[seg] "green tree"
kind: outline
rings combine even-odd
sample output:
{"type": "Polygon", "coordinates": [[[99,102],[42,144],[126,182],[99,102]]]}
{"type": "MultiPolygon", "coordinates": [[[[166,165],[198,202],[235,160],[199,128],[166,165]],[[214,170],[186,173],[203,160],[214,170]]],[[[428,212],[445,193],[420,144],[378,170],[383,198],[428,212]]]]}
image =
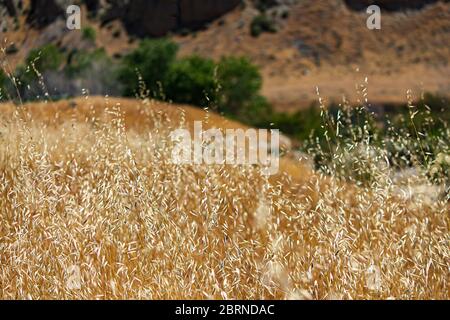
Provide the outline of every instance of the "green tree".
{"type": "Polygon", "coordinates": [[[25,60],[24,64],[18,66],[13,74],[17,80],[17,85],[21,95],[24,96],[28,88],[38,81],[38,74],[42,74],[47,71],[53,71],[57,70],[61,67],[64,57],[60,50],[54,44],[49,44],[39,48],[31,50],[25,60]]]}
{"type": "Polygon", "coordinates": [[[178,49],[178,45],[169,40],[165,39],[161,39],[153,40],[147,39],[142,41],[136,49],[124,57],[123,61],[118,73],[118,78],[124,87],[124,95],[129,96],[135,95],[139,88],[139,78],[138,73],[141,77],[152,95],[157,96],[159,92],[158,82],[164,82],[171,65],[175,60],[178,49]]]}
{"type": "Polygon", "coordinates": [[[82,28],[81,33],[82,31],[82,38],[85,40],[92,41],[90,42],[95,42],[96,38],[96,31],[93,27],[87,26],[89,27],[82,28]]]}
{"type": "Polygon", "coordinates": [[[256,127],[262,127],[267,128],[271,126],[272,120],[275,114],[273,110],[272,106],[269,102],[265,97],[258,94],[250,98],[243,106],[236,115],[231,115],[231,117],[236,119],[246,124],[256,127]]]}
{"type": "Polygon", "coordinates": [[[187,103],[199,106],[208,106],[208,101],[215,102],[216,100],[215,90],[216,86],[214,77],[215,67],[214,61],[196,56],[186,57],[173,63],[168,72],[165,84],[165,95],[171,100],[178,103],[187,103]]]}
{"type": "Polygon", "coordinates": [[[41,73],[48,70],[56,70],[60,67],[63,60],[63,56],[59,49],[53,44],[49,44],[44,46],[37,49],[31,50],[26,60],[26,65],[36,70],[41,73]]]}
{"type": "Polygon", "coordinates": [[[262,78],[257,67],[250,62],[247,58],[239,57],[226,57],[221,59],[218,65],[218,70],[217,74],[220,87],[220,92],[218,104],[220,112],[237,115],[245,108],[249,107],[249,104],[254,103],[261,105],[263,104],[261,99],[256,99],[262,86],[262,78]]]}
{"type": "Polygon", "coordinates": [[[7,76],[3,70],[1,68],[0,71],[0,101],[4,99],[5,99],[6,95],[6,88],[7,76]]]}

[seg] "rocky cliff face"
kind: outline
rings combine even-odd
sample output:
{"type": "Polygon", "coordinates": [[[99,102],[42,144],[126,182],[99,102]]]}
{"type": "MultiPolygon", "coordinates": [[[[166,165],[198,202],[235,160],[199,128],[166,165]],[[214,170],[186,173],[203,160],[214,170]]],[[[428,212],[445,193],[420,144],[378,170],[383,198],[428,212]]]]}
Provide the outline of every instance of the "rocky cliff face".
{"type": "Polygon", "coordinates": [[[5,7],[6,11],[10,16],[14,16],[17,15],[17,9],[19,5],[19,1],[11,0],[3,0],[1,1],[0,2],[0,6],[2,5],[5,7]]]}
{"type": "MultiPolygon", "coordinates": [[[[242,1],[239,0],[117,0],[84,0],[78,2],[85,4],[90,16],[100,20],[103,24],[113,20],[121,20],[130,34],[141,36],[162,36],[171,31],[183,28],[198,29],[236,7],[242,1]]],[[[42,28],[52,23],[60,17],[64,17],[66,7],[74,1],[62,0],[31,0],[26,21],[35,28],[42,28]]],[[[17,14],[17,8],[23,1],[11,0],[1,0],[0,6],[4,6],[12,17],[17,14]]]]}
{"type": "Polygon", "coordinates": [[[202,26],[206,21],[210,21],[220,16],[224,13],[229,11],[236,7],[241,1],[239,0],[226,0],[222,1],[212,0],[179,0],[179,22],[181,26],[189,28],[198,28],[202,26]]]}
{"type": "Polygon", "coordinates": [[[70,4],[68,0],[32,0],[30,5],[30,9],[27,18],[27,22],[32,26],[40,28],[48,25],[52,23],[59,17],[64,16],[65,10],[70,4]]]}
{"type": "Polygon", "coordinates": [[[101,19],[104,23],[114,19],[118,19],[122,20],[129,33],[140,36],[163,36],[168,32],[183,28],[194,29],[200,28],[209,22],[235,8],[242,0],[137,0],[126,2],[125,1],[110,1],[101,19]]]}
{"type": "Polygon", "coordinates": [[[173,0],[136,0],[125,3],[122,1],[115,1],[109,4],[108,8],[103,8],[104,12],[100,18],[103,23],[118,19],[122,21],[129,34],[137,35],[141,37],[149,36],[156,37],[165,35],[167,32],[175,30],[180,27],[178,23],[179,15],[179,1],[173,0]]]}

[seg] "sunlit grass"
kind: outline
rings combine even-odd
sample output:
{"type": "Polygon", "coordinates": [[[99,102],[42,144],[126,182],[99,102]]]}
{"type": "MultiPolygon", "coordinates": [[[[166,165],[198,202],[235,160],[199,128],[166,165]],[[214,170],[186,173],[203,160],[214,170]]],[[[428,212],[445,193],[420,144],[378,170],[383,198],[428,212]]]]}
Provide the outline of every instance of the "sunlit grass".
{"type": "MultiPolygon", "coordinates": [[[[251,166],[175,166],[170,164],[170,130],[190,123],[195,113],[212,125],[224,126],[219,117],[187,108],[184,110],[141,100],[81,98],[72,101],[18,107],[3,104],[0,125],[0,299],[449,299],[449,204],[441,194],[444,185],[432,182],[426,172],[417,167],[417,174],[399,176],[385,161],[382,166],[370,158],[373,154],[370,144],[360,146],[370,150],[355,158],[370,171],[369,183],[359,185],[357,179],[346,179],[328,166],[327,176],[286,158],[282,163],[282,173],[269,179],[260,175],[259,169],[251,166]],[[71,267],[79,267],[81,276],[79,289],[68,286],[71,267]]],[[[335,156],[351,155],[350,150],[367,151],[350,145],[335,156]]],[[[439,163],[446,161],[448,154],[440,156],[439,163]]]]}

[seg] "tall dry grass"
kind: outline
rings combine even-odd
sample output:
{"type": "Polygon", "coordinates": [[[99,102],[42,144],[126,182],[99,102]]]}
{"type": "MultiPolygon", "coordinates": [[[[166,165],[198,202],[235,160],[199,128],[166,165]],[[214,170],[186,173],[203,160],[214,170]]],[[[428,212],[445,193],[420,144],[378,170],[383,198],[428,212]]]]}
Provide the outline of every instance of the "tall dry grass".
{"type": "MultiPolygon", "coordinates": [[[[408,192],[409,182],[397,185],[380,173],[371,188],[360,187],[308,170],[299,163],[284,159],[281,174],[269,179],[260,175],[258,168],[251,166],[176,166],[170,164],[170,130],[190,123],[194,111],[187,109],[169,109],[145,101],[82,99],[71,102],[59,102],[60,106],[29,105],[17,108],[11,105],[1,106],[0,146],[0,298],[5,299],[355,299],[449,299],[449,205],[444,199],[411,196],[408,192]],[[80,269],[79,287],[69,286],[73,267],[80,269]]],[[[197,114],[213,126],[223,120],[212,114],[197,114]]]]}

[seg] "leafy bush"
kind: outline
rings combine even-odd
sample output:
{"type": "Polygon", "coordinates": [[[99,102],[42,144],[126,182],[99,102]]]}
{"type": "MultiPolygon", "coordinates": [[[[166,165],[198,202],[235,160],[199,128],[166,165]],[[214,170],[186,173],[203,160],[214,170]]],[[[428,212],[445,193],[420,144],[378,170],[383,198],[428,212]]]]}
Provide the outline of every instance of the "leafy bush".
{"type": "Polygon", "coordinates": [[[294,113],[278,112],[273,112],[267,123],[262,126],[267,127],[272,123],[274,127],[279,128],[283,133],[302,141],[307,140],[311,135],[320,136],[323,134],[322,121],[319,108],[315,104],[311,104],[311,106],[304,110],[300,110],[294,113]]]}
{"type": "Polygon", "coordinates": [[[450,154],[447,147],[446,153],[444,152],[439,153],[431,164],[429,168],[428,174],[431,180],[436,183],[446,185],[447,201],[450,201],[450,154]]]}
{"type": "Polygon", "coordinates": [[[77,76],[81,74],[92,66],[93,64],[102,60],[109,62],[111,60],[107,55],[103,48],[88,52],[90,51],[79,50],[81,51],[75,50],[68,55],[67,64],[65,68],[66,74],[71,77],[77,76]]]}
{"type": "Polygon", "coordinates": [[[26,65],[34,68],[41,73],[45,71],[58,69],[63,61],[63,55],[60,51],[54,44],[49,44],[37,49],[31,50],[26,60],[26,65]]]}
{"type": "Polygon", "coordinates": [[[1,68],[0,71],[0,101],[4,99],[5,99],[7,93],[6,90],[7,76],[3,70],[1,68]]]}
{"type": "Polygon", "coordinates": [[[248,124],[257,125],[266,121],[272,112],[270,104],[259,94],[262,84],[262,78],[257,67],[246,58],[228,57],[222,58],[216,65],[214,61],[197,56],[192,56],[175,61],[171,66],[166,79],[162,81],[166,98],[179,103],[187,103],[200,106],[211,106],[226,115],[248,124]]]}
{"type": "Polygon", "coordinates": [[[401,105],[390,105],[385,107],[386,119],[383,121],[378,120],[382,129],[381,132],[389,161],[390,165],[399,168],[411,167],[416,166],[429,167],[440,153],[448,153],[448,147],[450,144],[450,130],[448,126],[448,121],[450,121],[449,100],[441,96],[428,93],[425,93],[422,99],[416,103],[412,103],[401,105]]]}
{"type": "Polygon", "coordinates": [[[211,100],[213,102],[216,100],[215,91],[216,86],[214,78],[215,63],[211,60],[195,56],[185,58],[181,59],[173,63],[170,68],[165,81],[165,94],[168,99],[178,103],[187,103],[199,106],[207,106],[211,100]]]}
{"type": "Polygon", "coordinates": [[[258,95],[262,85],[262,78],[257,67],[250,62],[247,58],[225,57],[218,62],[217,80],[220,87],[220,93],[218,100],[219,111],[230,114],[236,115],[251,102],[253,102],[255,97],[258,95]]]}
{"type": "Polygon", "coordinates": [[[17,87],[23,100],[31,99],[38,95],[37,91],[40,91],[38,82],[43,73],[58,70],[61,66],[64,59],[64,56],[56,46],[52,44],[49,44],[30,51],[23,65],[19,65],[14,72],[14,76],[16,80],[17,87]]]}
{"type": "Polygon", "coordinates": [[[67,63],[64,69],[65,73],[57,75],[53,74],[47,77],[52,87],[60,89],[58,95],[65,94],[71,96],[80,94],[83,90],[89,94],[106,95],[119,95],[123,92],[120,84],[116,79],[117,69],[117,65],[106,53],[104,49],[97,49],[92,51],[76,50],[70,52],[67,59],[67,63]],[[58,78],[62,77],[61,81],[67,85],[58,84],[58,78]]]}
{"type": "MultiPolygon", "coordinates": [[[[419,106],[421,106],[425,107],[425,106],[429,107],[431,111],[438,112],[440,112],[448,109],[450,105],[450,99],[447,98],[439,95],[426,92],[423,97],[423,98],[419,104],[419,106]]],[[[449,113],[448,112],[444,114],[448,117],[449,113]]]]}
{"type": "Polygon", "coordinates": [[[277,30],[275,22],[266,15],[265,14],[261,14],[255,17],[254,17],[250,25],[250,32],[253,37],[257,37],[262,33],[264,32],[275,33],[277,30]]]}
{"type": "MultiPolygon", "coordinates": [[[[312,115],[306,116],[307,122],[302,124],[307,128],[310,124],[311,130],[310,138],[303,140],[303,151],[312,155],[317,169],[323,172],[355,183],[359,185],[370,185],[376,181],[382,176],[389,177],[389,172],[400,172],[409,168],[420,171],[427,175],[430,181],[450,187],[450,180],[448,174],[448,159],[450,140],[450,130],[447,123],[448,112],[442,111],[438,113],[432,110],[440,109],[442,100],[430,95],[416,106],[411,103],[404,108],[400,106],[388,111],[384,121],[371,112],[367,106],[332,106],[315,110],[312,115]],[[434,105],[425,107],[425,101],[434,105]],[[319,118],[316,112],[320,112],[319,118]]],[[[304,139],[304,135],[300,134],[301,126],[296,127],[280,113],[274,116],[281,116],[279,127],[284,132],[297,138],[304,139]]]]}
{"type": "Polygon", "coordinates": [[[142,80],[146,85],[152,95],[157,96],[160,89],[158,83],[164,81],[171,65],[175,60],[178,49],[176,44],[166,39],[159,39],[157,40],[143,40],[136,49],[124,57],[118,76],[119,81],[124,85],[124,95],[129,96],[135,95],[139,88],[140,83],[139,74],[142,80]]]}
{"type": "Polygon", "coordinates": [[[273,116],[274,112],[272,106],[269,102],[265,97],[258,94],[250,98],[239,110],[236,114],[225,114],[243,123],[247,124],[251,126],[263,128],[269,128],[272,122],[271,120],[273,116]]]}
{"type": "Polygon", "coordinates": [[[26,64],[18,66],[15,73],[20,96],[22,100],[35,100],[43,97],[55,99],[65,98],[79,95],[85,92],[91,94],[104,95],[102,94],[120,95],[122,91],[120,85],[116,80],[116,66],[103,49],[97,49],[92,51],[80,50],[73,50],[67,54],[60,52],[54,45],[50,45],[31,51],[26,60],[26,64]]]}
{"type": "Polygon", "coordinates": [[[332,105],[331,108],[323,108],[319,109],[321,118],[321,130],[312,133],[309,139],[305,141],[305,148],[308,153],[314,155],[314,159],[317,169],[331,175],[335,175],[336,177],[349,180],[361,185],[372,183],[376,178],[376,174],[385,169],[385,163],[386,151],[381,147],[381,136],[373,116],[365,106],[345,106],[339,107],[332,105]]]}
{"type": "Polygon", "coordinates": [[[252,64],[248,59],[232,57],[222,58],[217,64],[212,60],[196,56],[191,56],[177,60],[175,59],[178,48],[172,41],[164,40],[143,40],[138,48],[124,58],[118,76],[119,80],[124,86],[124,94],[129,96],[135,94],[139,88],[140,84],[137,71],[140,75],[142,80],[152,97],[167,99],[177,103],[184,103],[202,106],[210,106],[217,107],[218,111],[249,124],[266,123],[272,111],[269,103],[259,94],[262,84],[262,78],[257,67],[252,64]],[[250,110],[254,111],[258,116],[252,115],[250,110]]]}
{"type": "Polygon", "coordinates": [[[81,29],[82,37],[85,40],[92,41],[90,42],[95,42],[96,38],[96,32],[94,28],[92,27],[85,27],[81,29]]]}

